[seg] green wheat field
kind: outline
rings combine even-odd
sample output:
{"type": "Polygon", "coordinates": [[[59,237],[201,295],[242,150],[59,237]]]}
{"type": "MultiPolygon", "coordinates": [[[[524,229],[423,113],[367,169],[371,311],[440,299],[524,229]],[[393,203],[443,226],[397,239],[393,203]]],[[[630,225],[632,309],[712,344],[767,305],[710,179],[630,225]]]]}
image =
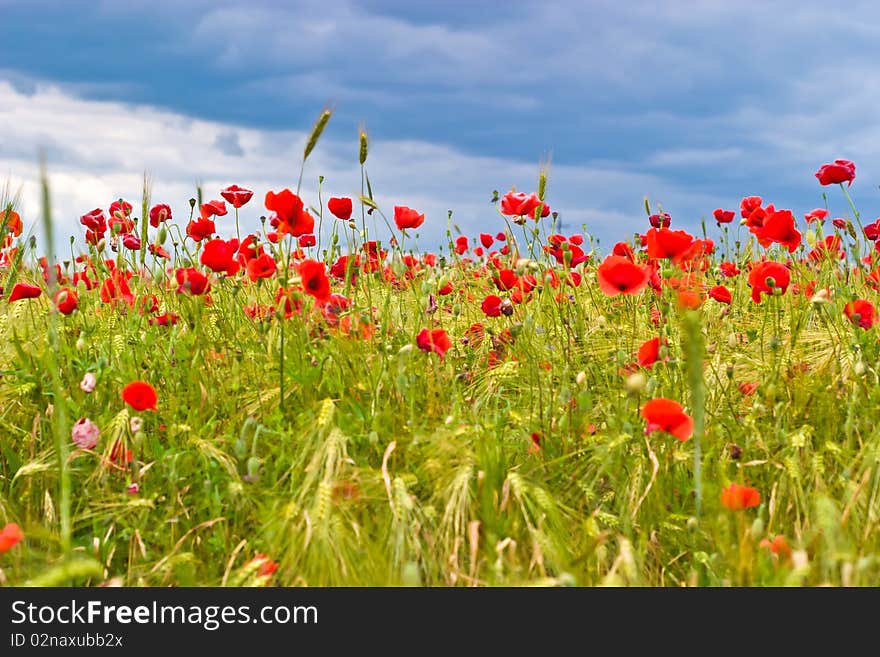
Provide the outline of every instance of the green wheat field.
{"type": "MultiPolygon", "coordinates": [[[[563,233],[552,205],[552,168],[537,169],[534,189],[487,193],[481,234],[461,234],[451,217],[426,216],[405,204],[380,207],[367,173],[369,142],[363,133],[357,151],[364,189],[358,198],[335,197],[332,180],[293,180],[285,190],[195,189],[190,207],[170,207],[151,197],[148,179],[141,199],[117,199],[76,219],[51,215],[51,171],[43,177],[43,216],[23,216],[14,190],[7,190],[0,209],[0,579],[2,585],[245,586],[478,586],[513,585],[758,586],[877,585],[880,581],[880,431],[875,422],[880,393],[875,302],[880,278],[877,225],[863,221],[852,198],[855,164],[840,159],[817,170],[817,192],[847,198],[851,214],[835,218],[820,207],[803,217],[752,196],[733,209],[708,208],[700,229],[691,232],[646,198],[643,232],[609,245],[596,243],[589,226],[563,233]],[[418,228],[430,222],[447,225],[447,244],[422,248],[418,228]],[[243,235],[238,216],[262,217],[262,231],[243,235]],[[69,249],[50,255],[42,244],[67,244],[69,249]]],[[[303,153],[303,166],[331,115],[323,113],[303,153]]]]}

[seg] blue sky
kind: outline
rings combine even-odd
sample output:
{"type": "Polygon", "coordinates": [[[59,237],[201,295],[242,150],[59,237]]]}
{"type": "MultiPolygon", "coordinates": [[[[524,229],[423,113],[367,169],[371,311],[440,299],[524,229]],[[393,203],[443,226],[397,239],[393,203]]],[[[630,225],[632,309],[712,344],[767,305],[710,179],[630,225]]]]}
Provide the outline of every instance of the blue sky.
{"type": "MultiPolygon", "coordinates": [[[[332,105],[336,112],[306,174],[307,197],[323,173],[329,194],[356,194],[357,129],[363,122],[373,143],[369,167],[381,202],[415,206],[429,213],[422,239],[437,243],[446,230],[446,209],[468,234],[499,226],[488,202],[492,189],[533,189],[539,160],[552,159],[548,200],[572,229],[583,224],[606,245],[644,228],[643,197],[662,203],[678,226],[692,229],[717,206],[733,208],[742,196],[757,194],[799,214],[825,203],[812,172],[839,156],[857,162],[857,179],[852,191],[866,220],[880,214],[880,127],[876,118],[880,94],[880,11],[868,3],[848,3],[844,11],[824,2],[415,2],[373,0],[366,2],[152,1],[0,0],[0,122],[0,174],[22,188],[22,207],[34,213],[34,154],[40,145],[49,148],[57,222],[70,233],[78,215],[119,196],[137,196],[144,168],[152,174],[155,200],[167,200],[182,215],[197,180],[207,192],[236,181],[258,190],[295,184],[303,136],[322,107],[332,105]]],[[[831,189],[828,202],[835,217],[847,212],[838,190],[831,189]]]]}

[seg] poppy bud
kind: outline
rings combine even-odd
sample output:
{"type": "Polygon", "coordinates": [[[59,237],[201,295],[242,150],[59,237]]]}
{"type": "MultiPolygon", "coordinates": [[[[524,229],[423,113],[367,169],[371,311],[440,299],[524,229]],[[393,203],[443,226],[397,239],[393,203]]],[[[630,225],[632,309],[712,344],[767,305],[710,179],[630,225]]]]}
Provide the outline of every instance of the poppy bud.
{"type": "Polygon", "coordinates": [[[688,532],[693,533],[697,531],[699,526],[699,523],[696,517],[690,516],[687,521],[686,525],[688,532]]]}
{"type": "Polygon", "coordinates": [[[585,372],[584,371],[580,371],[576,376],[576,382],[578,385],[582,385],[585,383],[587,376],[585,372]]]}
{"type": "Polygon", "coordinates": [[[750,531],[751,536],[753,540],[760,540],[764,533],[764,525],[763,520],[758,516],[753,522],[750,531]]]}
{"type": "Polygon", "coordinates": [[[644,372],[638,371],[629,376],[626,380],[626,388],[629,393],[636,394],[640,393],[645,387],[647,383],[647,378],[644,372]]]}
{"type": "Polygon", "coordinates": [[[810,229],[805,232],[805,239],[807,243],[811,248],[815,248],[817,241],[817,236],[815,230],[810,229]]]}
{"type": "Polygon", "coordinates": [[[105,250],[106,246],[106,242],[105,238],[101,238],[96,244],[96,248],[99,253],[105,250]]]}
{"type": "Polygon", "coordinates": [[[253,456],[247,460],[247,474],[252,478],[256,478],[258,474],[260,466],[260,461],[257,457],[253,456]]]}
{"type": "Polygon", "coordinates": [[[163,244],[167,238],[167,230],[164,224],[159,228],[157,235],[157,244],[163,244]]]}
{"type": "Polygon", "coordinates": [[[511,316],[514,311],[512,303],[509,298],[504,298],[501,303],[500,307],[501,309],[501,313],[506,316],[511,316]]]}

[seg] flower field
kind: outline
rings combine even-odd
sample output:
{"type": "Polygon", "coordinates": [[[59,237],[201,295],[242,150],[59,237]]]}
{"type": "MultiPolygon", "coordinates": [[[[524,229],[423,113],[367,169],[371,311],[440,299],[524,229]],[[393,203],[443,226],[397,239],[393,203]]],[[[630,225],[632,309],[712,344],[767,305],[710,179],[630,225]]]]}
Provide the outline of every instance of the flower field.
{"type": "MultiPolygon", "coordinates": [[[[853,163],[840,159],[817,170],[817,190],[849,205],[847,216],[775,208],[772,200],[746,195],[738,207],[711,209],[696,235],[646,199],[643,231],[606,248],[588,230],[562,233],[542,169],[533,190],[495,193],[476,234],[462,234],[447,217],[427,217],[402,199],[390,209],[376,203],[367,173],[368,141],[360,135],[361,196],[345,197],[327,179],[276,190],[204,189],[188,207],[169,207],[144,187],[143,199],[119,199],[83,214],[78,224],[52,215],[50,179],[44,177],[44,217],[22,217],[12,196],[0,208],[0,582],[7,584],[164,586],[489,585],[627,585],[656,586],[875,585],[880,583],[880,454],[877,310],[880,222],[864,222],[849,194],[857,174],[853,163]],[[59,226],[72,235],[70,250],[47,258],[28,234],[41,231],[51,244],[59,226]],[[419,227],[437,221],[448,223],[448,243],[433,249],[419,247],[419,227]],[[261,218],[261,230],[244,234],[241,218],[261,218]]],[[[320,118],[303,153],[304,165],[330,113],[320,118]]]]}

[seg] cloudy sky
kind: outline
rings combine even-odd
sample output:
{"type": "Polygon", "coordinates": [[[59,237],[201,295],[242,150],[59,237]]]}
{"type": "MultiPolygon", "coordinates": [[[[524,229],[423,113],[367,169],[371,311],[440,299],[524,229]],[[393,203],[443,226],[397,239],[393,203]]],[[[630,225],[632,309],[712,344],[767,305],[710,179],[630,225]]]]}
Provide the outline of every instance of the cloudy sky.
{"type": "MultiPolygon", "coordinates": [[[[79,234],[78,216],[121,196],[137,201],[144,170],[153,178],[153,201],[167,201],[182,219],[198,182],[210,198],[223,186],[236,182],[259,192],[295,185],[305,136],[322,107],[334,107],[334,115],[306,170],[303,195],[313,204],[319,174],[329,195],[358,194],[357,137],[361,123],[372,140],[368,168],[378,202],[389,211],[394,204],[410,205],[428,213],[421,240],[427,245],[439,243],[447,228],[447,210],[464,232],[496,231],[501,224],[489,201],[493,189],[533,191],[540,161],[551,161],[548,201],[571,231],[583,225],[606,246],[645,228],[644,196],[671,213],[676,226],[694,229],[717,207],[734,208],[742,196],[756,194],[799,215],[826,202],[813,173],[821,164],[842,156],[858,165],[852,193],[866,220],[880,215],[880,12],[873,3],[848,2],[843,10],[828,3],[748,1],[639,2],[455,1],[428,3],[399,0],[273,2],[256,0],[57,0],[0,0],[0,180],[21,191],[22,216],[33,224],[37,219],[36,152],[47,149],[58,232],[79,234]]],[[[832,215],[845,216],[847,209],[838,189],[827,189],[832,215]]],[[[254,228],[262,208],[252,202],[244,221],[254,228]]]]}

